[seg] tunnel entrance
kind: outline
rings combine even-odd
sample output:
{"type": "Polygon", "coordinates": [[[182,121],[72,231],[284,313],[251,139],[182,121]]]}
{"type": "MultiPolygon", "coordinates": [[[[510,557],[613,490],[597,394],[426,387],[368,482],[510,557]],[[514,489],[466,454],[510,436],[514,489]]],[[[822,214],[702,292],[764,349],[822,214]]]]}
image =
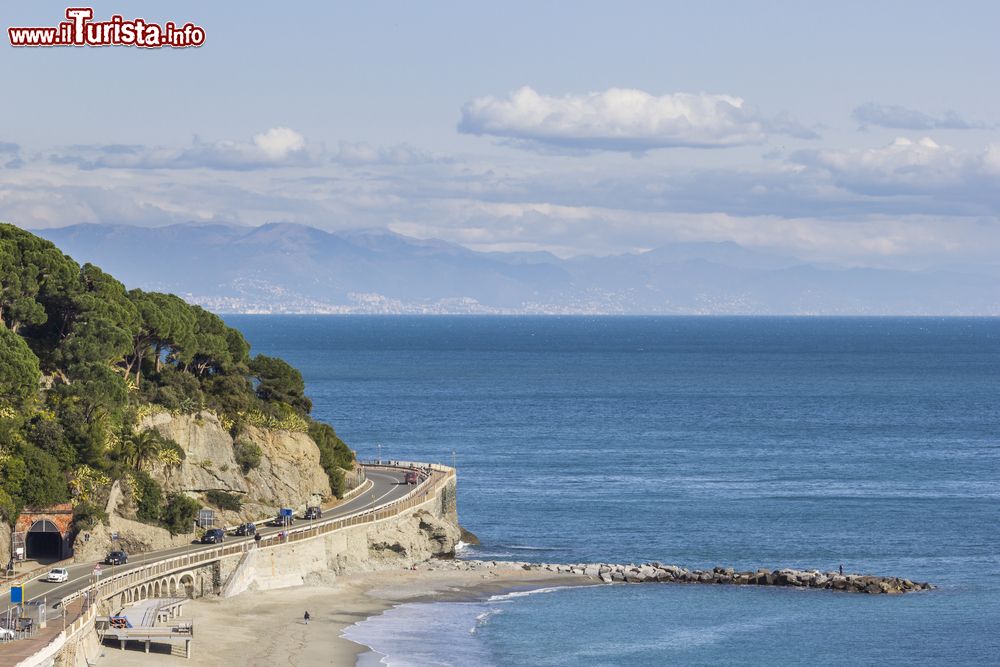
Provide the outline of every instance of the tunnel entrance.
{"type": "Polygon", "coordinates": [[[26,534],[25,543],[25,550],[27,559],[48,560],[58,560],[62,558],[63,537],[56,525],[49,520],[40,520],[33,523],[26,534]]]}

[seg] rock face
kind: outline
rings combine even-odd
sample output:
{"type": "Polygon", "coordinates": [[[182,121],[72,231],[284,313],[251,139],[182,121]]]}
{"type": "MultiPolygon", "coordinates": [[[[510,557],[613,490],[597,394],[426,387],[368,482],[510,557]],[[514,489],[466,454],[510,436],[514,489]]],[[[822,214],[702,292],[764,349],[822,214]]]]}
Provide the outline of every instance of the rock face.
{"type": "Polygon", "coordinates": [[[74,562],[96,562],[104,559],[110,551],[120,548],[131,556],[146,551],[162,549],[190,544],[193,538],[193,533],[172,536],[166,529],[123,518],[113,514],[109,516],[109,525],[99,524],[89,531],[84,531],[78,534],[74,543],[74,562]],[[114,543],[111,538],[113,533],[118,533],[119,539],[114,543]]]}
{"type": "Polygon", "coordinates": [[[388,530],[370,530],[368,544],[369,558],[375,561],[386,561],[403,560],[407,562],[416,562],[423,561],[435,556],[453,556],[455,547],[460,538],[460,530],[454,523],[436,516],[425,510],[421,510],[397,522],[388,530]]]}
{"type": "Polygon", "coordinates": [[[74,562],[90,562],[103,560],[110,551],[121,548],[131,555],[155,549],[161,549],[188,544],[193,538],[193,532],[175,536],[165,529],[124,518],[117,513],[124,500],[124,495],[118,481],[112,484],[105,509],[109,518],[108,525],[100,524],[88,531],[81,531],[74,539],[74,562]],[[118,541],[113,541],[111,536],[118,533],[118,541]]]}
{"type": "Polygon", "coordinates": [[[307,584],[329,583],[341,575],[361,572],[409,569],[437,557],[448,560],[432,562],[459,562],[452,559],[460,534],[457,520],[442,501],[442,493],[417,507],[393,517],[375,522],[350,526],[313,539],[263,549],[252,566],[253,572],[247,574],[250,590],[263,590],[307,584]]]}
{"type": "Polygon", "coordinates": [[[166,491],[200,494],[210,490],[220,490],[239,495],[243,503],[242,512],[222,512],[224,522],[231,524],[276,513],[281,506],[302,509],[316,496],[330,497],[331,491],[327,475],[320,465],[320,453],[314,441],[305,433],[261,429],[248,426],[239,437],[257,445],[261,451],[261,465],[244,476],[235,459],[233,439],[214,414],[207,412],[191,415],[174,415],[162,412],[144,418],[141,423],[142,428],[152,428],[177,442],[185,452],[186,459],[177,466],[154,465],[152,474],[163,486],[166,491]]]}
{"type": "MultiPolygon", "coordinates": [[[[246,427],[240,437],[258,446],[261,451],[260,465],[244,476],[235,459],[233,439],[214,414],[207,412],[191,415],[178,415],[162,412],[145,417],[140,423],[141,428],[154,429],[177,442],[185,452],[185,460],[175,467],[154,463],[150,472],[167,492],[187,493],[204,503],[204,492],[219,490],[239,495],[243,508],[238,512],[216,510],[217,518],[224,526],[275,515],[280,507],[291,507],[299,512],[319,497],[327,498],[332,495],[327,475],[319,463],[320,455],[316,444],[307,434],[246,427]]],[[[110,550],[120,547],[130,554],[191,543],[193,532],[172,537],[168,530],[123,518],[118,512],[124,496],[116,482],[110,492],[106,511],[109,516],[109,525],[100,525],[77,536],[74,543],[74,557],[79,563],[103,559],[110,550]],[[113,544],[110,536],[117,531],[120,539],[113,544]]],[[[9,540],[3,540],[0,533],[0,544],[9,544],[9,540]]]]}
{"type": "Polygon", "coordinates": [[[932,584],[915,582],[897,577],[851,574],[841,576],[837,573],[814,570],[798,570],[787,568],[773,571],[766,569],[741,572],[729,567],[716,567],[710,570],[691,570],[674,565],[667,565],[657,562],[634,564],[583,563],[577,564],[530,563],[526,562],[462,560],[454,562],[451,567],[468,570],[513,569],[548,572],[555,574],[581,575],[606,583],[688,583],[801,587],[871,594],[899,594],[936,588],[932,584]]]}
{"type": "Polygon", "coordinates": [[[10,526],[0,520],[0,567],[5,567],[11,557],[11,547],[12,543],[10,526]]]}

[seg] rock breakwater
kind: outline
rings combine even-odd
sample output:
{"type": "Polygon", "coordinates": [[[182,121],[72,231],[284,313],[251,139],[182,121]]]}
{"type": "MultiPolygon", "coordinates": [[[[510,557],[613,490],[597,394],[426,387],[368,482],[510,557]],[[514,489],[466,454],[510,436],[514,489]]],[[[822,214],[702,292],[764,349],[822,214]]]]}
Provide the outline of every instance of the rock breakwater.
{"type": "Polygon", "coordinates": [[[607,584],[628,583],[660,583],[771,586],[809,588],[868,594],[898,594],[933,589],[933,584],[916,582],[904,578],[850,573],[841,575],[838,571],[803,570],[784,568],[774,570],[763,568],[751,571],[739,571],[731,567],[715,567],[707,570],[691,569],[659,562],[636,564],[592,563],[562,564],[507,561],[455,560],[436,562],[433,567],[439,567],[470,570],[517,569],[588,577],[607,584]]]}

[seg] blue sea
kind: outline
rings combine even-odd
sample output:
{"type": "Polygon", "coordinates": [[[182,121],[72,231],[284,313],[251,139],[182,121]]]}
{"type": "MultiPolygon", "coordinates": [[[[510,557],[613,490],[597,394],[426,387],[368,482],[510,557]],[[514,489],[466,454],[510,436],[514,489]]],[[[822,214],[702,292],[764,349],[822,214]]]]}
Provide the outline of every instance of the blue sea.
{"type": "Polygon", "coordinates": [[[804,567],[896,575],[940,585],[935,592],[890,597],[748,587],[657,585],[572,588],[494,597],[488,601],[406,604],[350,628],[347,636],[372,647],[389,665],[1000,665],[1000,319],[869,318],[395,317],[227,316],[246,333],[256,352],[280,355],[302,370],[318,417],[329,421],[361,457],[374,457],[380,442],[384,458],[438,461],[459,466],[459,518],[483,543],[462,553],[467,557],[557,562],[658,560],[687,566],[804,567]]]}

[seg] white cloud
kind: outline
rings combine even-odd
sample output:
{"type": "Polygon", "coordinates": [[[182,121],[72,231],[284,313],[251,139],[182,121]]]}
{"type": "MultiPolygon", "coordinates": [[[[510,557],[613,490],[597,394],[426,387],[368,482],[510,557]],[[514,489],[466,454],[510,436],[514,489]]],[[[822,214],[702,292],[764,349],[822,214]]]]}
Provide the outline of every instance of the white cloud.
{"type": "Polygon", "coordinates": [[[893,129],[918,130],[949,129],[967,130],[988,128],[988,125],[967,121],[954,111],[946,111],[941,116],[936,116],[898,105],[881,105],[873,103],[867,103],[854,109],[852,115],[861,125],[863,130],[869,126],[876,126],[893,129]]]}
{"type": "Polygon", "coordinates": [[[997,201],[997,189],[1000,185],[1000,148],[991,144],[981,151],[967,151],[940,144],[927,136],[918,140],[901,137],[882,147],[864,149],[805,151],[795,154],[792,159],[799,164],[828,171],[838,185],[862,193],[886,196],[906,194],[956,193],[960,192],[976,201],[997,201]]]}
{"type": "Polygon", "coordinates": [[[569,149],[641,152],[659,148],[682,147],[714,148],[761,143],[770,134],[782,134],[802,138],[816,138],[816,133],[782,116],[767,118],[746,105],[743,99],[735,96],[700,93],[679,93],[655,96],[641,90],[617,88],[585,94],[572,94],[559,97],[543,95],[526,86],[503,98],[488,96],[474,99],[463,107],[459,131],[569,149]]]}
{"type": "Polygon", "coordinates": [[[82,169],[188,169],[201,168],[239,171],[291,166],[307,166],[317,162],[319,149],[311,150],[302,134],[285,127],[276,127],[252,136],[251,141],[230,141],[203,142],[196,139],[190,147],[181,148],[129,145],[72,146],[51,155],[50,159],[55,163],[74,164],[82,169]]]}
{"type": "Polygon", "coordinates": [[[305,140],[303,136],[290,128],[282,127],[275,127],[253,137],[253,143],[269,158],[276,161],[281,161],[293,153],[301,151],[305,148],[305,140]]]}

